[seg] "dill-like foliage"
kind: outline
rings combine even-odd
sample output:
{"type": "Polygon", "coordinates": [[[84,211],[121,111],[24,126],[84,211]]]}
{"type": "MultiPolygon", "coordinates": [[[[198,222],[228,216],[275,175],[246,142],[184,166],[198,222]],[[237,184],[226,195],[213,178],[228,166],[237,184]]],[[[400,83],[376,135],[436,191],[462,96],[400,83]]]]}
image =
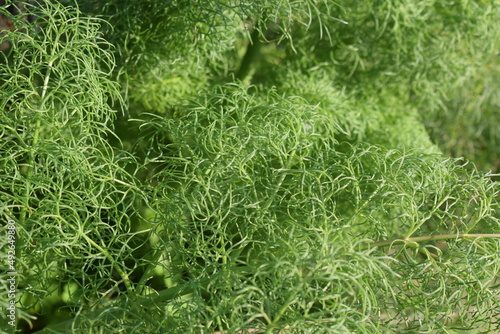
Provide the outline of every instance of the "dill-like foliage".
{"type": "Polygon", "coordinates": [[[490,333],[500,330],[498,275],[500,264],[499,186],[493,175],[475,167],[496,165],[485,157],[495,148],[494,120],[496,53],[499,13],[495,1],[374,1],[367,3],[316,1],[97,1],[25,2],[22,11],[14,11],[10,2],[0,6],[0,12],[11,20],[16,30],[1,32],[0,45],[10,45],[0,56],[0,217],[1,282],[0,305],[4,312],[14,300],[16,308],[15,326],[10,325],[7,311],[2,313],[2,331],[26,333],[407,333],[490,333]],[[475,140],[468,151],[458,141],[456,124],[475,140]],[[15,262],[9,254],[9,227],[15,225],[15,262]],[[9,293],[13,262],[16,281],[15,299],[9,293]],[[452,156],[455,152],[467,152],[471,162],[452,156]]]}

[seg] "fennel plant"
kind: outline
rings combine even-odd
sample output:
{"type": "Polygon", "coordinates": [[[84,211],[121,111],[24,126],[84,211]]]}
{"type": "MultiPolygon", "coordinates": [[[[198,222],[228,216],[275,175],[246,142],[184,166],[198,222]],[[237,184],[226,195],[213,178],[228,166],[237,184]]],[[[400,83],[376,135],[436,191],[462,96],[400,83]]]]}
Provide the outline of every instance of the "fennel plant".
{"type": "MultiPolygon", "coordinates": [[[[499,257],[500,245],[499,186],[495,175],[480,168],[497,163],[486,159],[495,139],[495,82],[489,69],[498,70],[497,53],[499,8],[495,1],[374,1],[361,4],[345,1],[119,1],[24,1],[24,10],[16,15],[8,1],[0,10],[17,29],[0,34],[0,44],[11,47],[0,55],[0,177],[2,331],[26,333],[455,333],[490,333],[500,330],[499,257]],[[469,112],[482,129],[473,139],[482,152],[470,151],[471,162],[455,156],[456,127],[469,112]],[[465,112],[452,114],[460,101],[468,101],[465,112]]],[[[464,134],[474,131],[466,124],[464,134]]]]}

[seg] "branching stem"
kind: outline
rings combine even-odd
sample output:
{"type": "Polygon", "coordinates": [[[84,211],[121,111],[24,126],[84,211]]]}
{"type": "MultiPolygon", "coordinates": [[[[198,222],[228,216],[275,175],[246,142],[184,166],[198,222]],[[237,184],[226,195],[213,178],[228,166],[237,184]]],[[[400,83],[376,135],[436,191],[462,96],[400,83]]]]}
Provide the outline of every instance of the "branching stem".
{"type": "Polygon", "coordinates": [[[128,292],[133,294],[134,290],[133,287],[128,276],[116,262],[111,256],[107,250],[100,246],[94,241],[85,234],[83,234],[84,238],[93,246],[101,252],[112,264],[114,269],[115,269],[122,279],[128,292]]]}

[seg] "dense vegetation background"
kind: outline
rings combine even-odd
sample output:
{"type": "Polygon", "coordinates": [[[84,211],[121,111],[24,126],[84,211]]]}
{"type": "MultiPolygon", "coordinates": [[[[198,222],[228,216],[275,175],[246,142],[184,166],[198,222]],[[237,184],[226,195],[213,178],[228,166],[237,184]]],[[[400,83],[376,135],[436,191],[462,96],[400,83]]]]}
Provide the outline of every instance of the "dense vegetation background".
{"type": "MultiPolygon", "coordinates": [[[[500,170],[499,56],[500,6],[497,1],[390,0],[378,1],[323,0],[251,1],[86,0],[51,2],[0,2],[1,22],[11,22],[0,38],[0,220],[16,222],[17,331],[23,333],[244,333],[490,333],[500,331],[500,235],[499,186],[495,173],[500,170]]],[[[2,311],[8,306],[7,224],[0,237],[2,262],[2,311]]],[[[4,331],[15,332],[3,311],[4,331]]]]}

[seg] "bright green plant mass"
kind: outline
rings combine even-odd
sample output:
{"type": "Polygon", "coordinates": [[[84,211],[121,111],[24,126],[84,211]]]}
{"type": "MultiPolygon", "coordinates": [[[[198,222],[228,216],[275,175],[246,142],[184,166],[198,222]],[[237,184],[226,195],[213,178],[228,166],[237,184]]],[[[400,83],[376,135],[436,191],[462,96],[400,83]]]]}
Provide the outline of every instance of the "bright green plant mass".
{"type": "Polygon", "coordinates": [[[11,2],[0,6],[0,11],[17,29],[1,31],[0,42],[11,46],[0,55],[0,234],[2,331],[10,333],[492,333],[500,330],[500,230],[499,185],[493,172],[498,169],[498,86],[499,4],[494,1],[280,1],[96,1],[26,2],[23,11],[16,12],[11,2]]]}

